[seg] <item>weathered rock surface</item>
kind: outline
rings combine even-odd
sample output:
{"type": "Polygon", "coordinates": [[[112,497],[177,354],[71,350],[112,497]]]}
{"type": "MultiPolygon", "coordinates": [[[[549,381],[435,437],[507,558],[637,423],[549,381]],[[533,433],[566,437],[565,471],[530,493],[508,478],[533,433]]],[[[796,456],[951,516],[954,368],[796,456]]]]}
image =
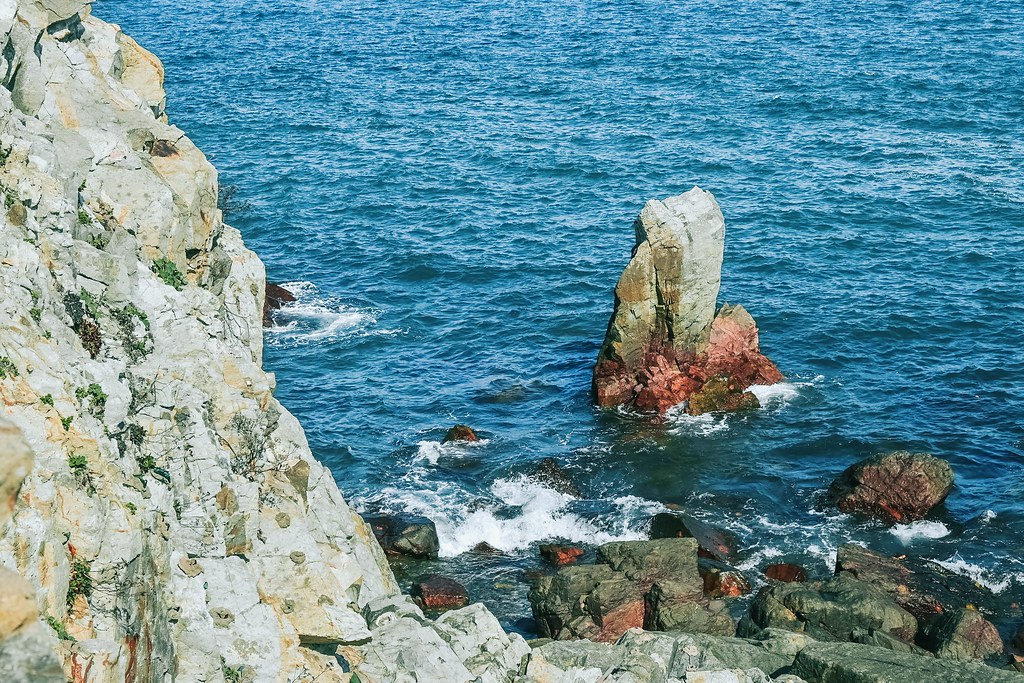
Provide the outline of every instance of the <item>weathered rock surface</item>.
{"type": "Polygon", "coordinates": [[[700,556],[712,558],[722,562],[728,562],[734,557],[737,546],[737,539],[727,531],[719,529],[679,512],[663,512],[655,515],[652,519],[649,534],[651,539],[670,538],[695,538],[699,547],[698,552],[700,556]]]}
{"type": "Polygon", "coordinates": [[[922,519],[933,508],[944,500],[953,487],[954,475],[948,462],[927,454],[900,451],[873,456],[855,464],[843,472],[832,484],[828,496],[841,511],[874,517],[889,523],[908,522],[922,519]]]}
{"type": "Polygon", "coordinates": [[[1004,648],[996,627],[975,610],[961,609],[946,612],[924,627],[920,638],[921,644],[941,658],[948,658],[962,661],[979,660],[1001,654],[1004,648]]]}
{"type": "Polygon", "coordinates": [[[773,384],[783,378],[775,365],[760,353],[757,326],[742,306],[724,306],[716,312],[725,237],[725,221],[713,195],[695,187],[681,196],[647,202],[635,224],[636,246],[616,288],[614,310],[594,372],[593,389],[596,402],[602,406],[624,405],[646,412],[661,412],[690,399],[690,413],[758,407],[758,399],[745,389],[755,384],[773,384]]]}
{"type": "Polygon", "coordinates": [[[786,583],[801,583],[807,581],[807,575],[806,571],[803,567],[789,563],[770,564],[764,568],[764,576],[769,579],[786,583]]]}
{"type": "Polygon", "coordinates": [[[733,634],[735,626],[723,603],[711,603],[703,596],[703,581],[698,571],[696,554],[697,548],[695,539],[666,539],[661,540],[610,543],[598,548],[598,564],[564,567],[552,575],[540,576],[530,593],[531,606],[541,635],[556,639],[587,638],[601,642],[612,642],[632,628],[733,634]]]}
{"type": "Polygon", "coordinates": [[[542,558],[547,562],[555,566],[563,566],[575,563],[585,554],[583,549],[574,546],[558,545],[541,545],[539,551],[542,558]]]}

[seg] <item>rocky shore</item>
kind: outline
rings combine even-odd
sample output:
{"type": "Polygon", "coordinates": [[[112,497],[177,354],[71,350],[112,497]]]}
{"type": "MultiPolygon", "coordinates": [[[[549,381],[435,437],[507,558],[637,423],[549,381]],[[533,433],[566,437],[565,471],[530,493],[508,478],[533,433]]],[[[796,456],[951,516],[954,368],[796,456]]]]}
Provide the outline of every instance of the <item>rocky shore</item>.
{"type": "MultiPolygon", "coordinates": [[[[114,25],[94,18],[85,0],[10,0],[0,3],[0,32],[6,36],[0,93],[0,182],[5,202],[0,228],[0,680],[13,683],[158,681],[524,683],[812,681],[851,683],[897,680],[1012,681],[1020,674],[981,663],[1006,666],[1005,646],[961,592],[893,560],[850,547],[841,556],[836,577],[813,583],[773,583],[758,594],[749,613],[736,624],[725,601],[746,591],[717,544],[684,523],[659,539],[601,546],[594,564],[575,564],[583,554],[563,549],[550,555],[566,565],[537,578],[533,593],[538,623],[550,639],[530,643],[506,631],[481,604],[428,615],[396,582],[386,552],[437,555],[436,541],[421,526],[360,518],[346,503],[331,473],[312,456],[299,422],[274,398],[275,377],[262,369],[263,331],[268,299],[264,267],[218,210],[217,172],[185,134],[167,121],[161,62],[114,25]]],[[[779,380],[778,370],[757,350],[757,327],[741,307],[716,307],[724,223],[712,196],[696,189],[678,199],[650,203],[638,223],[638,248],[624,276],[595,384],[599,400],[659,412],[686,399],[695,411],[749,403],[747,386],[779,380]],[[697,284],[700,297],[680,296],[678,277],[697,284]],[[627,323],[632,314],[644,323],[639,344],[627,323]]],[[[879,468],[852,471],[842,489],[864,514],[882,508],[919,516],[949,491],[940,467],[928,467],[929,495],[881,501],[857,495],[879,468]]],[[[423,607],[464,604],[468,597],[441,577],[426,577],[416,590],[423,607]]],[[[914,469],[883,469],[886,482],[900,482],[914,469]]],[[[286,293],[273,290],[269,310],[287,303],[286,293]]]]}

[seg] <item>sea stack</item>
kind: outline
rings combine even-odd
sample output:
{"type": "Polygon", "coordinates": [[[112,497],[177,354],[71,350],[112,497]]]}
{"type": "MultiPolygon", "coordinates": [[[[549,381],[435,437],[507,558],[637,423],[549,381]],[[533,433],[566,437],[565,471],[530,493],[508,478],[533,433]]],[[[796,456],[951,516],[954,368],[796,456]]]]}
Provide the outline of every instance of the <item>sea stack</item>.
{"type": "Polygon", "coordinates": [[[774,384],[783,378],[776,365],[760,353],[757,325],[742,306],[717,306],[724,249],[725,221],[719,205],[712,194],[694,186],[689,192],[663,200],[649,200],[635,222],[636,246],[615,290],[614,309],[594,372],[593,387],[596,404],[607,407],[622,405],[644,412],[662,413],[686,401],[691,414],[759,406],[758,399],[746,389],[755,384],[774,384]]]}

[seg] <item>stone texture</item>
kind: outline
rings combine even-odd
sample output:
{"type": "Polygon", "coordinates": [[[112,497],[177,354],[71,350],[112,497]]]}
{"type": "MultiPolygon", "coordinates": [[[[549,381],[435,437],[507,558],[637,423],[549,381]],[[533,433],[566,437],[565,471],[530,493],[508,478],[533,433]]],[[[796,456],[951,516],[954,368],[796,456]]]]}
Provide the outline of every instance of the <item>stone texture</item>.
{"type": "Polygon", "coordinates": [[[712,194],[695,187],[681,196],[647,202],[635,224],[636,242],[631,258],[616,287],[614,309],[594,372],[593,391],[598,406],[624,405],[646,412],[663,413],[670,408],[696,396],[690,410],[694,413],[758,406],[757,398],[742,391],[754,384],[772,384],[782,379],[778,369],[760,353],[756,324],[742,307],[725,306],[716,312],[726,226],[720,209],[712,194]]]}
{"type": "Polygon", "coordinates": [[[807,581],[807,575],[806,571],[803,567],[789,563],[770,564],[764,568],[764,576],[769,579],[786,583],[801,583],[807,581]]]}
{"type": "Polygon", "coordinates": [[[556,545],[541,545],[539,549],[540,554],[543,559],[550,564],[556,566],[563,566],[575,563],[585,554],[583,549],[574,546],[556,545]]]}
{"type": "Polygon", "coordinates": [[[920,640],[921,645],[935,653],[938,657],[963,661],[980,660],[1002,654],[1004,646],[996,627],[977,611],[970,609],[959,609],[944,613],[923,628],[920,640]]]}
{"type": "Polygon", "coordinates": [[[447,431],[441,443],[464,442],[478,442],[480,439],[472,428],[467,425],[460,424],[452,427],[447,431]]]}
{"type": "Polygon", "coordinates": [[[434,523],[427,518],[414,516],[382,515],[384,516],[367,516],[365,520],[383,549],[388,555],[400,555],[428,559],[437,559],[439,550],[439,541],[434,523]]]}
{"type": "Polygon", "coordinates": [[[947,462],[927,454],[900,451],[874,456],[855,464],[843,472],[831,485],[828,496],[841,511],[861,514],[877,518],[888,523],[909,522],[921,519],[933,508],[944,500],[951,490],[954,482],[954,473],[947,462]]]}
{"type": "Polygon", "coordinates": [[[649,535],[651,539],[674,538],[695,538],[699,546],[698,555],[705,557],[710,557],[722,562],[729,562],[736,553],[737,539],[727,531],[719,529],[679,512],[663,512],[655,515],[652,519],[649,535]]]}

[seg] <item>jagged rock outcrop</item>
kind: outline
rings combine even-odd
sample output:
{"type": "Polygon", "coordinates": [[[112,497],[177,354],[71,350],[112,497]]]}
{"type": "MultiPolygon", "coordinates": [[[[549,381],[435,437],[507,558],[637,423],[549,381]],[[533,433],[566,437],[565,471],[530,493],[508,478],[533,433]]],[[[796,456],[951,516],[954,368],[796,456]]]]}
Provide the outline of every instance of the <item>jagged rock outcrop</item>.
{"type": "Polygon", "coordinates": [[[757,326],[742,306],[717,306],[726,227],[719,205],[711,194],[696,187],[680,196],[647,202],[635,224],[636,246],[616,288],[614,309],[594,372],[593,389],[596,402],[602,406],[626,405],[644,412],[663,412],[687,400],[690,414],[759,406],[758,398],[745,389],[755,384],[773,384],[783,379],[775,365],[760,353],[757,326]]]}

